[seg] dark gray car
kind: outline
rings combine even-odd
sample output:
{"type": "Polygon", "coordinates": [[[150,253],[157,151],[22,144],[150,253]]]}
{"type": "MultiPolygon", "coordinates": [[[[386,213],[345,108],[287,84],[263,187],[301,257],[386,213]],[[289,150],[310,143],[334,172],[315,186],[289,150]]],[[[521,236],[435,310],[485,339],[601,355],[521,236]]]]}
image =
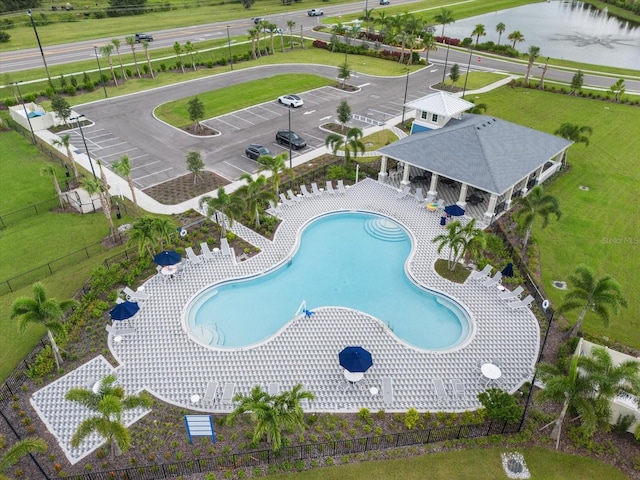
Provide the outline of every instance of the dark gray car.
{"type": "Polygon", "coordinates": [[[276,135],[276,142],[281,145],[291,146],[294,149],[300,149],[306,147],[307,144],[305,140],[293,131],[285,130],[279,130],[276,135]]]}

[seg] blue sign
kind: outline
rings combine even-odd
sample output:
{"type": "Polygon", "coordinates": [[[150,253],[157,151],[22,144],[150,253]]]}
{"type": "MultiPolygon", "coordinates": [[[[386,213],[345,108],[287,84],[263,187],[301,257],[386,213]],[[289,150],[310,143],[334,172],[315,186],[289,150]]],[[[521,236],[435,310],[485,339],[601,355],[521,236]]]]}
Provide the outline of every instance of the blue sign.
{"type": "Polygon", "coordinates": [[[192,443],[192,436],[211,436],[212,440],[212,443],[216,443],[215,435],[212,418],[208,415],[185,415],[185,421],[189,442],[192,443]]]}

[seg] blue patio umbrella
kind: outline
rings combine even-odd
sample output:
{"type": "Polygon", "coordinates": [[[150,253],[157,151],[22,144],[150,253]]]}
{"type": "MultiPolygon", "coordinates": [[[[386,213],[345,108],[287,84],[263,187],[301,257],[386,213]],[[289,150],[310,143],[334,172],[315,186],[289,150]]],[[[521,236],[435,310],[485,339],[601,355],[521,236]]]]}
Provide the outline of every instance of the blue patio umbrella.
{"type": "Polygon", "coordinates": [[[349,372],[366,372],[373,364],[371,353],[359,346],[349,346],[342,350],[339,355],[339,364],[349,372]]]}
{"type": "Polygon", "coordinates": [[[445,213],[450,215],[453,216],[461,216],[465,214],[465,210],[456,204],[452,204],[454,205],[449,205],[444,208],[445,213]]]}
{"type": "Polygon", "coordinates": [[[154,262],[159,265],[164,266],[175,265],[181,261],[181,256],[177,252],[172,250],[173,251],[164,251],[154,256],[154,262]]]}
{"type": "Polygon", "coordinates": [[[505,268],[501,271],[503,277],[512,277],[514,276],[513,265],[510,261],[505,268]]]}
{"type": "Polygon", "coordinates": [[[110,311],[111,319],[120,321],[129,319],[135,315],[139,310],[139,305],[134,302],[125,301],[125,302],[118,304],[110,311]]]}

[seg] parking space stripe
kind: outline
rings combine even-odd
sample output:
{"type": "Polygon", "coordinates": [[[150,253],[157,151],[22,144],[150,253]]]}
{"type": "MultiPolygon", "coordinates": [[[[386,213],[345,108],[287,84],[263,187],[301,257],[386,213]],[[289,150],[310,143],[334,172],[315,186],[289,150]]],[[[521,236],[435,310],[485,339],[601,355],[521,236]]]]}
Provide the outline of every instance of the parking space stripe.
{"type": "Polygon", "coordinates": [[[284,115],[282,113],[281,115],[278,111],[267,108],[263,105],[256,105],[256,108],[261,108],[267,111],[268,112],[280,117],[284,115]]]}
{"type": "MultiPolygon", "coordinates": [[[[101,155],[102,159],[110,157],[124,154],[125,152],[134,151],[138,149],[134,147],[134,148],[127,149],[125,150],[121,150],[117,152],[110,154],[105,154],[101,155]]],[[[126,145],[126,143],[122,142],[124,143],[118,144],[119,145],[126,145]]]]}
{"type": "Polygon", "coordinates": [[[225,164],[230,166],[231,167],[244,173],[253,173],[253,172],[245,170],[233,164],[228,162],[229,161],[224,161],[225,164]]]}
{"type": "Polygon", "coordinates": [[[269,120],[269,118],[263,116],[256,113],[251,110],[246,110],[246,112],[254,115],[265,120],[269,120]]]}
{"type": "Polygon", "coordinates": [[[160,173],[161,173],[172,170],[173,168],[174,167],[169,167],[171,168],[164,169],[150,174],[135,178],[134,181],[139,181],[139,180],[144,178],[151,177],[160,173]]]}
{"type": "Polygon", "coordinates": [[[231,114],[232,117],[236,118],[245,122],[248,123],[253,126],[255,124],[235,114],[231,114]]]}
{"type": "Polygon", "coordinates": [[[241,128],[234,125],[227,122],[226,122],[220,118],[219,118],[215,120],[218,121],[227,125],[237,130],[241,130],[239,129],[241,128]]]}
{"type": "Polygon", "coordinates": [[[162,162],[159,160],[156,161],[152,162],[141,165],[136,167],[132,167],[131,169],[132,171],[141,168],[145,168],[151,165],[157,164],[162,162]]]}

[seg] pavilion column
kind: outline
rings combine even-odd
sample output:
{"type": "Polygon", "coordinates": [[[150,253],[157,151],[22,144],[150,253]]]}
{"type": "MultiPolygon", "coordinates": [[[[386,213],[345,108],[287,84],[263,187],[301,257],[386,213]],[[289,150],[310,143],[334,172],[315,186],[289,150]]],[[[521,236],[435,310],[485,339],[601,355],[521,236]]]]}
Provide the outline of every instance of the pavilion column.
{"type": "Polygon", "coordinates": [[[540,184],[541,183],[540,178],[544,169],[544,165],[542,165],[538,170],[536,173],[536,184],[540,184]]]}
{"type": "Polygon", "coordinates": [[[461,186],[460,192],[459,199],[457,203],[458,206],[463,207],[466,205],[466,198],[467,194],[468,186],[466,183],[462,183],[461,186]]]}
{"type": "Polygon", "coordinates": [[[401,181],[401,185],[405,185],[405,186],[410,184],[410,178],[409,180],[410,172],[410,165],[406,163],[404,165],[403,173],[403,177],[401,181]]]}
{"type": "Polygon", "coordinates": [[[487,211],[483,215],[488,218],[488,219],[490,223],[491,219],[495,216],[495,209],[498,197],[498,195],[492,193],[490,197],[490,199],[487,211]]]}
{"type": "Polygon", "coordinates": [[[386,183],[388,178],[387,165],[387,157],[383,155],[381,158],[381,167],[378,176],[378,181],[381,183],[386,183]]]}
{"type": "Polygon", "coordinates": [[[528,176],[523,180],[520,181],[523,182],[523,186],[521,190],[523,198],[526,194],[528,191],[528,186],[527,188],[529,176],[528,178],[528,176]]]}
{"type": "Polygon", "coordinates": [[[434,172],[431,177],[430,187],[428,193],[429,196],[434,196],[434,198],[437,194],[437,191],[439,175],[434,172]]]}
{"type": "Polygon", "coordinates": [[[507,191],[505,205],[505,211],[506,211],[510,210],[512,203],[512,197],[515,186],[516,185],[512,185],[510,189],[507,191]]]}

